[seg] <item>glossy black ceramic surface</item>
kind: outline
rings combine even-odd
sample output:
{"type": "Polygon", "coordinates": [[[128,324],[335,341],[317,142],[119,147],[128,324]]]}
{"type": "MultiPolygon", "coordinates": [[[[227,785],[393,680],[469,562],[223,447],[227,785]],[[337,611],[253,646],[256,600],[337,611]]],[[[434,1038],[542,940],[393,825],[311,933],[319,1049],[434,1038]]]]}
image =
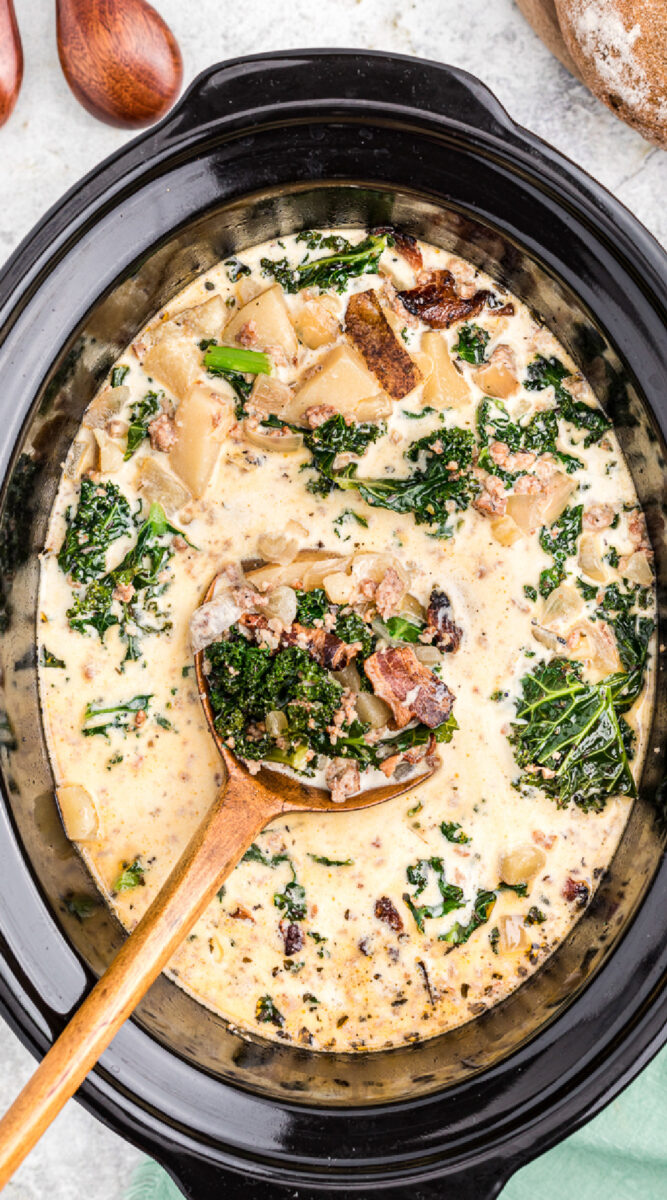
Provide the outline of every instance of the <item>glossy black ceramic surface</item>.
{"type": "MultiPolygon", "coordinates": [[[[665,621],[665,461],[667,365],[665,255],[632,215],[574,166],[512,122],[488,91],[469,75],[436,64],[374,54],[306,51],[230,62],[202,74],[165,122],[100,166],[53,209],[12,257],[0,278],[0,464],[5,482],[0,530],[2,678],[0,852],[0,1006],[33,1052],[42,1054],[95,976],[110,960],[123,935],[104,909],[82,925],[64,910],[63,895],[93,886],[59,826],[38,709],[35,656],[38,556],[63,457],[82,413],[112,361],[149,316],[216,260],[262,239],[318,225],[393,224],[471,259],[524,299],[566,345],[614,418],[649,523],[660,587],[661,623],[665,621]]],[[[641,1069],[664,1038],[665,871],[655,810],[663,787],[667,715],[665,661],[661,661],[655,722],[640,796],[615,859],[586,914],[550,962],[511,998],[461,1029],[425,1043],[364,1056],[324,1055],[241,1036],[161,978],[82,1088],[81,1099],[93,1112],[166,1165],[191,1200],[340,1194],[485,1199],[496,1195],[512,1171],[592,1115],[641,1069]]]]}

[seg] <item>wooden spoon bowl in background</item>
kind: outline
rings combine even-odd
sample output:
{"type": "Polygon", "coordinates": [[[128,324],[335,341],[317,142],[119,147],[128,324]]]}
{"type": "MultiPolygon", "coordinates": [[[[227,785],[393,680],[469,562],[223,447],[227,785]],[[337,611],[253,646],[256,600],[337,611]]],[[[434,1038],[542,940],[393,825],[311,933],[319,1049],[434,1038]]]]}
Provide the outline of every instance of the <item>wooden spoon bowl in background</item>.
{"type": "MultiPolygon", "coordinates": [[[[425,762],[423,772],[400,782],[366,790],[339,803],[332,802],[330,793],[265,767],[253,776],[223,742],[215,729],[204,667],[204,650],[194,656],[198,686],[207,721],[227,769],[227,780],[170,876],[101,979],[97,983],[0,1122],[0,1191],[70,1097],[71,1097],[154,981],[261,830],[271,821],[285,813],[300,811],[338,812],[362,809],[384,802],[418,786],[433,774],[436,766],[425,762]]],[[[216,578],[207,592],[206,601],[214,595],[216,578]]]]}
{"type": "Polygon", "coordinates": [[[8,120],[16,104],[23,77],[23,51],[12,0],[0,0],[0,127],[8,120]]]}
{"type": "Polygon", "coordinates": [[[77,100],[95,117],[109,124],[124,128],[139,128],[153,123],[165,114],[173,104],[180,90],[183,71],[181,53],[172,32],[152,6],[143,0],[56,0],[57,38],[60,62],[67,81],[77,100]]]}

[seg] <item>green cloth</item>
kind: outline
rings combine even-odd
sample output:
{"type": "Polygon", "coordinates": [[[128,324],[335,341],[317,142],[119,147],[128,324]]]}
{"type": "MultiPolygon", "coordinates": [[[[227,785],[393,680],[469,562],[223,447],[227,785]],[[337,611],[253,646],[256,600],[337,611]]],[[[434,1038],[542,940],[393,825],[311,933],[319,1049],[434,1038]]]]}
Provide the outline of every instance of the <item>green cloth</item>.
{"type": "MultiPolygon", "coordinates": [[[[667,1113],[667,1049],[665,1049],[624,1092],[593,1120],[566,1140],[519,1171],[502,1192],[501,1200],[667,1200],[667,1139],[664,1132],[667,1113]]],[[[161,1169],[155,1163],[147,1162],[139,1166],[124,1200],[180,1200],[180,1193],[161,1169]]]]}

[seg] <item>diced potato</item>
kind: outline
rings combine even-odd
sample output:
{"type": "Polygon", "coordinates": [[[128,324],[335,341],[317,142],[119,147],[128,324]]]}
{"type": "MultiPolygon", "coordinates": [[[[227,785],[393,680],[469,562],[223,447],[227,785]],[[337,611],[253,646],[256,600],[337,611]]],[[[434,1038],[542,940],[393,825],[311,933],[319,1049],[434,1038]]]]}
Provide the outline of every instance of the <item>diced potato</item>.
{"type": "Polygon", "coordinates": [[[290,361],[297,356],[298,346],[296,335],[287,308],[282,290],[279,284],[275,284],[240,308],[225,327],[222,336],[223,343],[229,345],[239,345],[239,335],[245,326],[250,325],[254,336],[252,344],[249,348],[267,352],[276,347],[280,347],[290,361]]]}
{"type": "Polygon", "coordinates": [[[199,305],[182,310],[170,318],[159,330],[158,336],[163,336],[164,331],[174,327],[184,333],[204,339],[219,338],[222,330],[226,315],[226,309],[221,296],[216,295],[199,305]]]}
{"type": "Polygon", "coordinates": [[[352,660],[345,666],[338,670],[332,672],[335,679],[344,687],[356,693],[360,692],[361,686],[361,679],[358,668],[352,660]]]}
{"type": "Polygon", "coordinates": [[[563,512],[573,491],[578,486],[570,477],[561,472],[556,472],[546,482],[540,492],[513,495],[508,498],[506,509],[507,513],[525,534],[530,534],[543,525],[551,525],[563,512]]]}
{"type": "Polygon", "coordinates": [[[556,472],[548,479],[544,493],[544,506],[542,510],[542,523],[551,524],[555,522],[565,509],[573,492],[577,489],[578,484],[572,477],[562,472],[556,472]]]}
{"type": "Polygon", "coordinates": [[[97,469],[104,474],[111,474],[119,469],[123,462],[124,452],[118,442],[114,441],[105,430],[95,428],[94,435],[98,449],[98,456],[97,469]]]}
{"type": "Polygon", "coordinates": [[[293,432],[281,433],[280,431],[264,429],[259,425],[256,429],[251,422],[245,421],[243,427],[246,440],[260,449],[275,453],[293,453],[303,447],[303,434],[293,432]]]}
{"type": "Polygon", "coordinates": [[[415,270],[404,257],[389,249],[384,251],[379,261],[379,273],[390,280],[397,291],[404,291],[413,289],[417,282],[415,270]]]}
{"type": "Polygon", "coordinates": [[[137,489],[148,502],[161,504],[168,516],[175,514],[191,499],[191,493],[172,472],[167,470],[154,457],[144,457],[138,462],[135,480],[135,485],[137,489]]]}
{"type": "Polygon", "coordinates": [[[87,472],[93,469],[97,454],[97,446],[92,435],[84,427],[75,441],[71,445],[67,455],[65,467],[65,474],[68,479],[77,480],[87,472]]]}
{"type": "Polygon", "coordinates": [[[625,578],[643,587],[650,586],[653,581],[653,573],[647,553],[644,551],[637,551],[631,555],[622,573],[625,578]]]}
{"type": "Polygon", "coordinates": [[[572,622],[579,616],[583,608],[583,599],[580,593],[571,585],[564,583],[555,588],[545,600],[542,615],[542,620],[545,625],[551,625],[555,624],[564,625],[572,622]]]}
{"type": "Polygon", "coordinates": [[[360,354],[345,342],[336,346],[322,359],[317,368],[297,391],[295,398],[295,410],[300,417],[312,406],[329,405],[344,415],[362,419],[359,415],[360,406],[365,402],[376,399],[380,391],[376,378],[366,366],[360,354]]]}
{"type": "Polygon", "coordinates": [[[421,345],[423,353],[430,359],[432,369],[423,387],[423,403],[438,408],[461,407],[471,402],[470,389],[467,381],[456,368],[450,356],[446,340],[441,332],[433,330],[425,333],[422,337],[421,345]]]}
{"type": "Polygon", "coordinates": [[[75,841],[86,841],[93,840],[97,837],[99,824],[98,816],[93,798],[86,788],[78,784],[70,784],[66,783],[57,788],[56,795],[65,831],[69,839],[75,841]]]}
{"type": "Polygon", "coordinates": [[[235,285],[235,292],[237,301],[239,306],[246,304],[260,294],[263,289],[255,280],[246,276],[242,276],[235,285]]]}
{"type": "Polygon", "coordinates": [[[172,334],[172,336],[162,337],[153,345],[148,348],[143,356],[142,365],[148,375],[166,388],[175,396],[182,401],[194,385],[198,377],[204,373],[202,362],[202,354],[197,345],[188,338],[172,334]]]}
{"type": "Polygon", "coordinates": [[[528,534],[532,533],[543,524],[542,511],[545,496],[541,493],[511,495],[507,501],[506,512],[523,534],[528,534]]]}
{"type": "Polygon", "coordinates": [[[271,414],[285,417],[285,419],[290,419],[289,414],[294,398],[294,394],[288,385],[273,376],[263,375],[257,375],[255,379],[249,399],[249,405],[263,414],[271,414]]]}
{"type": "Polygon", "coordinates": [[[103,428],[108,421],[117,415],[130,398],[130,390],[126,385],[115,388],[107,388],[94,399],[84,415],[83,425],[91,429],[103,428]]]}
{"type": "Polygon", "coordinates": [[[512,886],[530,882],[546,864],[546,857],[543,851],[537,847],[529,844],[523,844],[502,855],[500,862],[500,879],[505,883],[512,886]]]}
{"type": "Polygon", "coordinates": [[[585,620],[574,626],[567,638],[568,657],[583,663],[601,678],[622,670],[622,665],[619,657],[614,634],[606,623],[602,621],[592,622],[585,620]]]}
{"type": "Polygon", "coordinates": [[[323,586],[327,596],[331,603],[336,604],[346,604],[350,601],[354,586],[354,581],[351,575],[342,572],[336,571],[324,577],[323,582],[323,586]]]}
{"type": "Polygon", "coordinates": [[[491,528],[494,539],[504,546],[510,546],[519,540],[524,537],[524,532],[509,513],[491,520],[491,528]]]}
{"type": "Polygon", "coordinates": [[[221,445],[235,421],[234,411],[231,404],[220,398],[219,394],[202,385],[197,385],[177,408],[175,419],[177,439],[169,454],[169,464],[190,490],[194,498],[200,498],[204,493],[213,473],[219,454],[221,445]]]}
{"type": "Polygon", "coordinates": [[[497,347],[488,363],[480,366],[473,372],[473,377],[478,386],[488,395],[502,399],[508,398],[518,390],[519,384],[515,375],[509,366],[498,353],[501,347],[497,347]]]}
{"type": "Polygon", "coordinates": [[[608,573],[602,558],[599,539],[596,534],[589,532],[584,532],[579,540],[578,563],[583,573],[595,582],[604,583],[608,577],[608,573]]]}
{"type": "Polygon", "coordinates": [[[391,709],[385,701],[369,692],[359,692],[355,702],[359,719],[370,724],[373,729],[385,728],[391,718],[391,709]]]}
{"type": "Polygon", "coordinates": [[[300,341],[309,348],[316,349],[335,340],[340,331],[340,324],[337,318],[321,300],[317,299],[306,303],[296,316],[294,322],[297,335],[300,341]]]}

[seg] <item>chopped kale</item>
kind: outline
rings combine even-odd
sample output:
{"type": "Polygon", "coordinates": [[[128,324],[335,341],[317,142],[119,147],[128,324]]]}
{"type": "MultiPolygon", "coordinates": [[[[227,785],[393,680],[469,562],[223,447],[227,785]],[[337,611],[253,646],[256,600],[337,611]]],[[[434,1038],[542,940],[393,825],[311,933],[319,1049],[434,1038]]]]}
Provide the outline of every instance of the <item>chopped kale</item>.
{"type": "Polygon", "coordinates": [[[236,282],[240,277],[251,275],[251,268],[236,256],[233,256],[224,262],[225,268],[227,276],[230,282],[236,282]]]}
{"type": "Polygon", "coordinates": [[[111,387],[116,388],[122,386],[127,375],[130,369],[128,365],[120,365],[113,368],[111,374],[111,387]]]}
{"type": "Polygon", "coordinates": [[[296,591],[297,605],[296,621],[303,625],[312,627],[316,621],[321,621],[329,610],[329,601],[323,589],[317,588],[310,591],[296,591]]]}
{"type": "Polygon", "coordinates": [[[542,910],[535,906],[531,906],[524,920],[524,924],[527,925],[543,924],[547,920],[546,916],[542,910]]]}
{"type": "Polygon", "coordinates": [[[89,702],[86,706],[82,731],[85,737],[100,735],[109,738],[109,729],[120,729],[124,731],[135,727],[136,714],[140,712],[146,712],[152,698],[152,694],[145,694],[136,696],[126,702],[113,706],[101,706],[89,702]]]}
{"type": "Polygon", "coordinates": [[[145,869],[141,864],[138,857],[131,863],[123,862],[121,872],[113,885],[113,893],[119,893],[136,888],[138,886],[145,886],[145,869]]]}
{"type": "Polygon", "coordinates": [[[607,554],[604,556],[606,561],[615,569],[619,566],[619,562],[620,560],[619,556],[618,551],[615,547],[611,547],[607,554]]]}
{"type": "Polygon", "coordinates": [[[287,883],[283,892],[274,893],[274,905],[285,912],[286,918],[291,922],[299,922],[304,920],[307,914],[306,899],[306,893],[304,887],[298,883],[294,866],[290,862],[290,868],[292,872],[292,880],[287,883]]]}
{"type": "Polygon", "coordinates": [[[169,522],[160,504],[152,504],[148,518],[139,529],[136,542],[116,568],[101,577],[93,577],[85,592],[76,594],[67,614],[71,628],[83,634],[92,628],[103,641],[108,629],[116,625],[127,647],[124,662],[141,658],[140,635],[165,632],[172,628],[168,613],[160,609],[158,601],[169,585],[163,575],[174,552],[167,539],[172,535],[184,535],[169,522]]]}
{"type": "Polygon", "coordinates": [[[528,885],[525,881],[517,884],[509,884],[503,881],[501,881],[498,886],[498,891],[513,891],[518,897],[525,897],[527,893],[528,885]]]}
{"type": "Polygon", "coordinates": [[[458,357],[471,364],[480,365],[486,361],[486,349],[490,336],[489,332],[476,324],[467,323],[460,326],[458,341],[453,348],[458,357]]]}
{"type": "Polygon", "coordinates": [[[490,453],[489,447],[492,442],[498,441],[508,446],[510,452],[530,452],[538,456],[548,453],[559,460],[570,474],[583,466],[582,461],[574,456],[562,452],[557,448],[558,426],[557,410],[553,409],[535,413],[526,423],[512,422],[502,401],[490,397],[480,403],[477,414],[477,427],[480,444],[478,466],[503,479],[508,486],[525,471],[511,471],[497,464],[490,453]]]}
{"type": "Polygon", "coordinates": [[[403,899],[413,916],[420,932],[424,932],[424,919],[437,919],[456,909],[463,907],[465,903],[462,889],[456,885],[448,884],[445,879],[445,869],[443,860],[437,857],[419,860],[415,864],[408,866],[406,872],[408,881],[415,889],[412,896],[405,892],[403,899]],[[433,905],[416,905],[414,901],[421,895],[426,888],[429,880],[429,871],[434,871],[441,900],[433,905]]]}
{"type": "Polygon", "coordinates": [[[386,628],[391,640],[407,643],[418,643],[420,636],[424,628],[424,624],[418,625],[401,616],[396,616],[388,619],[385,624],[386,628]]]}
{"type": "Polygon", "coordinates": [[[148,427],[161,411],[161,403],[164,393],[160,392],[148,391],[143,398],[135,403],[130,410],[130,422],[127,437],[127,444],[124,456],[125,461],[129,460],[148,435],[148,427]]]}
{"type": "Polygon", "coordinates": [[[518,764],[525,772],[521,782],[541,789],[562,808],[572,801],[585,811],[602,811],[608,796],[624,794],[634,796],[636,789],[630,766],[635,736],[622,715],[635,701],[643,684],[648,641],[654,624],[646,618],[625,618],[628,622],[626,659],[618,648],[627,670],[609,676],[595,685],[582,681],[580,664],[557,658],[541,664],[521,681],[522,697],[517,703],[516,718],[509,738],[518,764]]]}
{"type": "Polygon", "coordinates": [[[466,510],[478,489],[472,470],[475,446],[473,432],[457,427],[435,431],[411,444],[404,454],[406,461],[417,464],[416,469],[406,477],[387,476],[380,479],[358,479],[356,464],[352,464],[340,472],[335,472],[333,478],[336,486],[346,489],[356,489],[369,505],[388,509],[398,513],[412,513],[417,524],[431,525],[434,536],[448,538],[453,534],[452,519],[454,512],[466,510]]]}
{"type": "MultiPolygon", "coordinates": [[[[346,522],[353,521],[358,525],[368,529],[368,520],[351,509],[347,508],[340,513],[338,517],[334,519],[333,523],[335,536],[341,538],[342,536],[340,531],[342,527],[346,522]]],[[[349,540],[350,534],[343,540],[349,540]]]]}
{"type": "Polygon", "coordinates": [[[245,853],[240,861],[245,862],[255,862],[275,870],[282,862],[289,862],[289,858],[287,854],[283,853],[272,855],[267,855],[257,843],[253,843],[245,853]]]}
{"type": "Polygon", "coordinates": [[[587,430],[583,445],[587,447],[601,439],[611,429],[611,423],[601,410],[591,406],[582,401],[575,401],[568,389],[563,384],[563,380],[570,375],[570,371],[556,357],[546,358],[540,355],[528,366],[526,380],[524,384],[527,390],[542,390],[549,386],[553,386],[557,401],[557,410],[560,417],[577,428],[587,430]]]}
{"type": "Polygon", "coordinates": [[[46,668],[66,668],[66,663],[53,654],[43,645],[41,648],[40,661],[41,665],[46,668]]]}
{"type": "Polygon", "coordinates": [[[440,935],[438,940],[445,941],[454,946],[460,945],[468,941],[471,935],[483,924],[487,922],[497,899],[494,891],[479,890],[475,899],[473,914],[467,925],[462,925],[458,922],[446,933],[440,935]]]}
{"type": "Polygon", "coordinates": [[[257,1000],[255,1012],[256,1020],[262,1023],[270,1023],[279,1028],[284,1027],[285,1020],[283,1016],[279,1011],[270,995],[266,994],[257,1000]]]}
{"type": "Polygon", "coordinates": [[[464,833],[460,824],[453,822],[445,822],[443,821],[439,827],[443,835],[449,842],[461,845],[469,843],[472,838],[464,833]]]}
{"type": "Polygon", "coordinates": [[[489,935],[489,940],[493,954],[498,955],[499,951],[500,933],[499,928],[495,925],[492,929],[489,935]]]}
{"type": "Polygon", "coordinates": [[[90,919],[94,914],[98,906],[98,902],[94,897],[84,894],[77,894],[70,891],[63,899],[66,910],[80,922],[90,919]]]}
{"type": "Polygon", "coordinates": [[[311,859],[319,864],[327,866],[337,866],[335,867],[353,865],[353,860],[349,858],[345,860],[335,860],[330,858],[309,853],[311,859]]]}
{"type": "Polygon", "coordinates": [[[295,268],[291,268],[287,258],[275,261],[265,257],[260,260],[263,274],[271,276],[289,293],[295,293],[305,288],[317,287],[322,290],[333,289],[340,293],[344,292],[350,279],[369,273],[377,273],[379,260],[387,244],[387,236],[370,234],[361,242],[355,245],[342,238],[337,238],[333,244],[323,239],[316,248],[324,247],[333,249],[333,253],[312,260],[308,252],[302,262],[295,268]]]}
{"type": "Polygon", "coordinates": [[[575,581],[577,587],[585,601],[595,600],[597,596],[599,589],[598,585],[591,585],[587,583],[582,579],[578,577],[575,581]]]}
{"type": "Polygon", "coordinates": [[[537,590],[534,586],[530,585],[524,585],[523,590],[526,597],[530,600],[534,602],[537,600],[538,594],[537,590]]]}
{"type": "Polygon", "coordinates": [[[565,563],[568,557],[573,556],[577,553],[577,540],[582,530],[582,522],[583,504],[565,510],[550,527],[541,529],[539,541],[542,549],[554,559],[554,566],[543,570],[540,575],[539,590],[543,597],[547,596],[561,583],[565,576],[565,563]]]}
{"type": "Polygon", "coordinates": [[[309,481],[308,489],[315,494],[325,496],[339,486],[339,473],[334,470],[334,464],[338,455],[351,454],[359,457],[363,455],[370,444],[376,441],[385,431],[384,424],[360,423],[347,423],[341,414],[337,414],[314,429],[304,434],[304,445],[311,455],[312,460],[309,466],[317,472],[317,478],[309,481]]]}
{"type": "Polygon", "coordinates": [[[78,506],[75,515],[69,507],[66,513],[67,531],[58,555],[58,563],[63,572],[78,582],[86,582],[99,578],[106,569],[106,552],[112,543],[132,531],[132,517],[129,503],[114,483],[97,484],[84,477],[81,482],[78,506]]]}
{"type": "Polygon", "coordinates": [[[438,411],[432,406],[425,406],[418,412],[413,412],[403,409],[401,411],[401,415],[412,420],[420,420],[438,411]]]}

